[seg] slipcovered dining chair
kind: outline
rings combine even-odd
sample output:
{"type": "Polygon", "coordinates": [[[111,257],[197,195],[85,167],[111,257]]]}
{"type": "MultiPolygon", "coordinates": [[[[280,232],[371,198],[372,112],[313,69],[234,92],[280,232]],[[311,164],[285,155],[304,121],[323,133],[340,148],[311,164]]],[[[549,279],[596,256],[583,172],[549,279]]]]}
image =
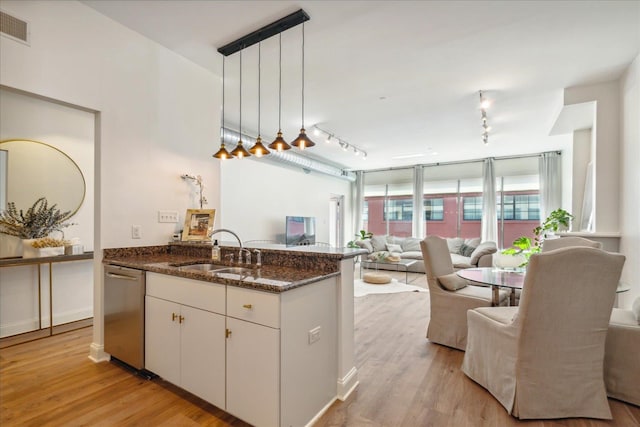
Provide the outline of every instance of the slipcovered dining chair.
{"type": "Polygon", "coordinates": [[[562,237],[553,239],[547,239],[543,241],[542,246],[542,252],[547,252],[551,250],[559,249],[559,248],[576,246],[583,247],[590,247],[600,249],[602,248],[602,244],[599,242],[580,237],[574,236],[570,236],[566,237],[562,237]]]}
{"type": "Polygon", "coordinates": [[[604,371],[605,383],[608,396],[640,406],[640,296],[633,303],[630,309],[614,308],[610,318],[605,347],[604,371]]]}
{"type": "Polygon", "coordinates": [[[477,308],[468,312],[468,340],[462,368],[466,375],[485,388],[502,404],[509,413],[521,419],[544,419],[574,417],[611,419],[603,375],[605,341],[618,283],[625,259],[624,255],[609,253],[596,248],[570,247],[531,256],[528,266],[519,307],[515,312],[501,307],[477,308]]]}
{"type": "MultiPolygon", "coordinates": [[[[436,236],[429,236],[420,242],[430,295],[430,318],[426,336],[430,341],[465,351],[466,346],[467,324],[466,311],[478,307],[489,307],[492,303],[492,292],[490,287],[467,286],[467,281],[455,274],[446,240],[436,236]]],[[[507,291],[500,291],[500,301],[506,304],[507,296],[507,291]]]]}

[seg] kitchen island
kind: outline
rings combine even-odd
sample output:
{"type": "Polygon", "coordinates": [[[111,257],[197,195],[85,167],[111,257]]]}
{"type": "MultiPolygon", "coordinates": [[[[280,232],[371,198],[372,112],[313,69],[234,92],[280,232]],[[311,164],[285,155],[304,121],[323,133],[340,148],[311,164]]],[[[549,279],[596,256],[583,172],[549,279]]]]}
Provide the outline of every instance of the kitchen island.
{"type": "MultiPolygon", "coordinates": [[[[211,245],[178,243],[164,246],[104,250],[103,263],[144,270],[147,276],[145,303],[145,368],[255,426],[299,426],[312,424],[336,399],[344,399],[357,386],[357,373],[353,360],[353,263],[360,250],[335,250],[327,248],[259,247],[263,265],[238,274],[231,272],[214,273],[183,268],[189,265],[210,262],[211,245]]],[[[221,245],[222,260],[229,259],[228,254],[237,254],[239,248],[233,245],[221,245]]]]}

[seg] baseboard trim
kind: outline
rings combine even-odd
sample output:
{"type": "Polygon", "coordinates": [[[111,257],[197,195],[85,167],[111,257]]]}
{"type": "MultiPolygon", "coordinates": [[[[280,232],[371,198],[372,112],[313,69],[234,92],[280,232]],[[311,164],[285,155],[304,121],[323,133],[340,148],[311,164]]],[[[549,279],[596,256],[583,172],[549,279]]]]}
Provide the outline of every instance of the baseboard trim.
{"type": "Polygon", "coordinates": [[[111,356],[108,353],[104,352],[104,345],[96,343],[92,343],[90,346],[90,353],[88,357],[91,360],[95,363],[97,363],[109,361],[111,356]]]}
{"type": "Polygon", "coordinates": [[[337,396],[339,400],[344,401],[348,398],[351,393],[355,390],[359,383],[357,379],[357,370],[354,366],[347,374],[345,377],[338,379],[337,386],[338,394],[337,396]]]}
{"type": "Polygon", "coordinates": [[[335,402],[338,400],[337,397],[334,397],[307,423],[305,427],[312,427],[329,409],[333,404],[335,402]]]}

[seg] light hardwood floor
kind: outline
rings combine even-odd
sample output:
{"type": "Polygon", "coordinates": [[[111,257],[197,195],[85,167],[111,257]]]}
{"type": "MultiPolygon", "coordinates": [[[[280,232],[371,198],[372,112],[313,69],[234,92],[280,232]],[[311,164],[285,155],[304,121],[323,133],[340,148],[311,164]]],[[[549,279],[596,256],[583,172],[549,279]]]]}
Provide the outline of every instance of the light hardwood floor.
{"type": "MultiPolygon", "coordinates": [[[[509,416],[493,397],[461,372],[462,352],[430,343],[424,338],[428,316],[428,293],[406,293],[370,295],[356,299],[356,356],[360,385],[347,401],[335,403],[316,425],[320,427],[339,426],[496,426],[572,427],[593,426],[640,426],[640,408],[610,399],[614,421],[578,419],[521,422],[509,416]]],[[[87,357],[92,336],[90,327],[44,339],[0,349],[0,426],[244,426],[248,425],[209,404],[161,380],[147,381],[112,363],[93,364],[87,357]]],[[[427,286],[423,276],[413,281],[414,285],[427,286]]],[[[404,279],[404,273],[399,273],[398,278],[404,279]]]]}

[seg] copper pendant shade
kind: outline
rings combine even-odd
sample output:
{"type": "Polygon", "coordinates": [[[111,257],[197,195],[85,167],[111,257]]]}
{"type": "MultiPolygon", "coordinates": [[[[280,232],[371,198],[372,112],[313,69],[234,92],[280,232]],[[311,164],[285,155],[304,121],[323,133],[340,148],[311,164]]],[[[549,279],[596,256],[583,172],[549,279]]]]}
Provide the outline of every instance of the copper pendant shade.
{"type": "Polygon", "coordinates": [[[301,94],[302,104],[302,124],[299,135],[292,143],[292,145],[297,147],[302,150],[308,147],[311,147],[315,145],[315,143],[309,139],[306,133],[304,125],[304,58],[305,48],[304,27],[306,25],[302,22],[302,90],[301,94]]]}
{"type": "Polygon", "coordinates": [[[227,159],[233,157],[232,154],[227,151],[224,143],[220,143],[220,148],[212,157],[217,158],[221,160],[227,159]]]}
{"type": "Polygon", "coordinates": [[[261,135],[261,123],[260,119],[261,115],[261,43],[259,43],[258,48],[258,137],[257,137],[254,145],[250,148],[249,152],[257,157],[261,157],[265,155],[269,155],[270,151],[263,145],[261,135]]]}
{"type": "Polygon", "coordinates": [[[291,147],[284,139],[282,135],[281,126],[281,89],[282,85],[281,58],[282,58],[281,53],[281,34],[279,34],[279,114],[278,118],[279,122],[279,128],[276,139],[270,144],[269,143],[269,148],[275,150],[279,152],[290,149],[291,147]]]}
{"type": "Polygon", "coordinates": [[[230,153],[239,159],[246,157],[250,157],[252,155],[244,148],[242,138],[242,50],[240,50],[239,55],[239,118],[239,139],[236,148],[230,153]]]}
{"type": "Polygon", "coordinates": [[[221,141],[219,150],[212,156],[219,159],[224,160],[229,158],[233,156],[226,150],[224,142],[224,117],[225,95],[225,57],[223,57],[223,67],[222,90],[222,97],[221,132],[221,141]]]}

